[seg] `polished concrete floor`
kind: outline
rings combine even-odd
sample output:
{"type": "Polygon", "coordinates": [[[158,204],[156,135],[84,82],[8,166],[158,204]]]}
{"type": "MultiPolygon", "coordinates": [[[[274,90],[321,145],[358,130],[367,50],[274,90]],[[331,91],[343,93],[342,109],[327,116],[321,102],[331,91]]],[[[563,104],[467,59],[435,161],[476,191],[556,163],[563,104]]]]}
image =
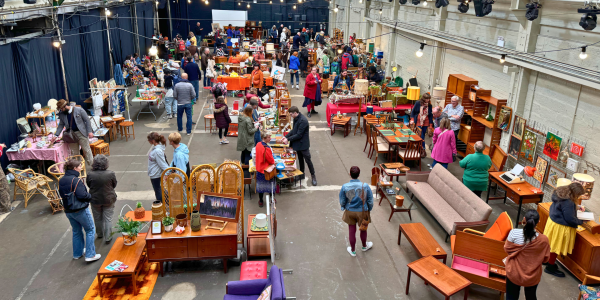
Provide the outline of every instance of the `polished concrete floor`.
{"type": "MultiPolygon", "coordinates": [[[[439,293],[416,276],[412,276],[410,294],[405,296],[407,269],[406,264],[419,258],[407,241],[397,246],[398,224],[411,222],[406,213],[396,213],[388,223],[390,209],[388,205],[375,206],[372,213],[373,221],[368,230],[368,240],[374,243],[374,248],[367,252],[358,251],[357,257],[351,257],[346,251],[348,240],[347,225],[340,220],[342,215],[338,200],[339,187],[349,180],[348,172],[351,166],[359,166],[362,171],[360,179],[368,183],[374,159],[369,159],[362,150],[365,144],[365,135],[351,135],[345,138],[340,131],[331,136],[325,120],[325,105],[317,107],[318,114],[309,119],[311,127],[311,151],[319,185],[314,187],[304,182],[302,188],[285,189],[277,197],[278,220],[277,253],[276,265],[284,269],[293,269],[293,274],[284,275],[287,295],[303,299],[444,299],[439,293]]],[[[20,202],[11,214],[0,215],[0,299],[82,299],[100,267],[100,262],[89,263],[72,259],[71,231],[69,223],[63,213],[53,215],[45,199],[37,195],[25,209],[20,202]]],[[[147,153],[150,147],[145,137],[149,131],[160,131],[165,135],[176,130],[176,120],[163,119],[164,108],[157,109],[158,121],[148,114],[140,114],[140,120],[135,120],[139,105],[132,106],[135,124],[136,139],[128,142],[119,140],[111,143],[110,169],[116,172],[118,180],[116,214],[126,205],[132,206],[140,200],[148,210],[154,197],[147,173],[147,153]]],[[[221,260],[174,263],[172,270],[157,280],[151,299],[223,299],[226,281],[238,280],[240,267],[230,264],[229,273],[223,274],[221,260]]],[[[219,145],[217,136],[205,132],[201,114],[206,114],[201,102],[196,105],[194,118],[198,123],[191,136],[184,136],[183,141],[190,149],[191,164],[220,163],[227,158],[239,159],[240,152],[236,151],[236,138],[230,138],[231,145],[219,145]]],[[[576,299],[578,280],[567,272],[567,278],[557,278],[544,274],[538,290],[538,299],[576,299]]],[[[446,252],[450,253],[450,244],[444,242],[446,234],[427,210],[417,201],[417,209],[412,212],[412,222],[422,222],[446,252]]],[[[472,286],[469,299],[499,299],[499,293],[479,286],[472,286]]],[[[506,210],[512,218],[516,217],[517,207],[497,201],[491,204],[493,211],[490,221],[494,221],[501,212],[506,210]]],[[[257,206],[258,198],[255,194],[250,200],[246,192],[244,214],[265,212],[257,206]]],[[[292,90],[293,105],[302,106],[302,83],[300,91],[292,90]]],[[[96,239],[96,252],[106,255],[111,247],[96,239]]],[[[454,162],[448,169],[460,178],[463,170],[454,162]]],[[[426,157],[423,161],[425,170],[432,159],[426,157]]],[[[172,158],[172,148],[168,146],[167,157],[172,158]]],[[[451,299],[463,299],[462,291],[451,299]]],[[[380,155],[378,162],[385,162],[385,157],[380,155]]]]}

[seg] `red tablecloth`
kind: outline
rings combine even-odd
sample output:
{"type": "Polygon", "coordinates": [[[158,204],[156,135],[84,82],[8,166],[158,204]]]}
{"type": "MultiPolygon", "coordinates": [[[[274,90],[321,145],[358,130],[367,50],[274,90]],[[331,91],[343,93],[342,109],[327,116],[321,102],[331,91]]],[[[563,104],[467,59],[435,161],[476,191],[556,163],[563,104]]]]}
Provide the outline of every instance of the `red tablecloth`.
{"type": "MultiPolygon", "coordinates": [[[[331,115],[335,114],[339,111],[342,113],[358,113],[358,104],[341,104],[337,105],[332,103],[327,103],[326,112],[328,126],[332,125],[330,123],[331,115]]],[[[393,108],[382,108],[378,106],[374,106],[373,109],[375,111],[391,111],[392,109],[395,111],[410,109],[412,106],[412,104],[401,104],[393,108]]],[[[361,112],[366,112],[366,104],[362,104],[361,112]]]]}

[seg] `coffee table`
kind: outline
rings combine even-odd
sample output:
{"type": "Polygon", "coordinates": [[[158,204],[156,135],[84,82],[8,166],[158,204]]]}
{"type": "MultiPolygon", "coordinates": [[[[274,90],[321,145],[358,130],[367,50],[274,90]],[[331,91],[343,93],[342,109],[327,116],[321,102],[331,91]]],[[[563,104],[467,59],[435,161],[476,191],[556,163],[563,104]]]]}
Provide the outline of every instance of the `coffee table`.
{"type": "Polygon", "coordinates": [[[451,296],[457,293],[461,290],[465,289],[464,300],[468,298],[469,287],[471,282],[453,270],[431,256],[427,256],[411,263],[407,264],[408,270],[408,275],[406,289],[407,296],[409,292],[411,272],[414,273],[434,288],[444,295],[446,300],[449,300],[451,296]]]}
{"type": "Polygon", "coordinates": [[[123,237],[118,237],[109,252],[106,256],[104,261],[97,274],[99,294],[102,298],[102,282],[105,278],[124,277],[130,277],[132,281],[134,295],[137,295],[137,289],[136,285],[137,277],[142,269],[147,258],[145,251],[146,241],[145,239],[138,236],[136,243],[130,246],[123,245],[123,237]],[[110,271],[104,268],[116,260],[120,261],[129,267],[122,272],[114,271],[110,271]]]}
{"type": "Polygon", "coordinates": [[[445,266],[447,254],[443,249],[431,235],[422,223],[407,223],[405,224],[400,224],[399,226],[398,245],[400,245],[401,237],[402,233],[404,233],[407,239],[418,254],[422,257],[431,256],[436,259],[442,259],[445,266]]]}
{"type": "Polygon", "coordinates": [[[389,187],[379,186],[381,185],[377,184],[377,192],[381,198],[380,197],[379,205],[381,205],[382,200],[385,198],[390,206],[391,212],[388,223],[395,212],[407,212],[411,221],[412,221],[411,210],[415,210],[417,208],[411,198],[402,187],[399,182],[393,182],[392,180],[393,185],[389,187]],[[400,195],[404,197],[404,201],[402,206],[398,207],[395,204],[395,199],[396,195],[400,195]],[[395,193],[391,195],[386,192],[387,189],[392,189],[395,193]]]}

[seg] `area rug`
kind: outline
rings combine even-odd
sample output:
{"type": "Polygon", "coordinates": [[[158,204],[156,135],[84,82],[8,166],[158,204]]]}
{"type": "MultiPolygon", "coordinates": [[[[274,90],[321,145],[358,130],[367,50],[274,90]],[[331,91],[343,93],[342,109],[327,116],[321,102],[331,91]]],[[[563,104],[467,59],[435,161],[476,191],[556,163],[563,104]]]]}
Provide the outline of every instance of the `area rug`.
{"type": "Polygon", "coordinates": [[[105,278],[102,283],[103,297],[99,296],[97,276],[83,298],[83,300],[145,300],[149,299],[151,295],[159,274],[159,263],[146,263],[144,268],[137,277],[138,294],[134,296],[133,293],[133,286],[130,279],[126,278],[105,278]]]}

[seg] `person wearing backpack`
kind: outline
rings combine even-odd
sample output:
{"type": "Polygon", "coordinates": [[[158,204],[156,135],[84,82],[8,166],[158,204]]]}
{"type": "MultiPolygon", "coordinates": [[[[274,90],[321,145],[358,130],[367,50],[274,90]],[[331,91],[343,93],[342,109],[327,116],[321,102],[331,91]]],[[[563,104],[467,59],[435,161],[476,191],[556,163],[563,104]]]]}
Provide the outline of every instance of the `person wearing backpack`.
{"type": "Polygon", "coordinates": [[[94,241],[95,231],[95,225],[89,207],[92,196],[87,190],[85,183],[79,176],[84,164],[77,159],[71,158],[65,164],[66,169],[65,174],[59,181],[59,194],[62,200],[65,213],[72,227],[72,237],[73,259],[77,260],[85,255],[85,262],[92,262],[100,259],[101,255],[96,253],[94,241]],[[83,232],[85,230],[85,238],[83,232]]]}
{"type": "Polygon", "coordinates": [[[180,60],[184,57],[184,53],[186,50],[185,40],[184,42],[183,39],[179,38],[178,39],[176,43],[178,52],[178,54],[177,59],[180,60]]]}

